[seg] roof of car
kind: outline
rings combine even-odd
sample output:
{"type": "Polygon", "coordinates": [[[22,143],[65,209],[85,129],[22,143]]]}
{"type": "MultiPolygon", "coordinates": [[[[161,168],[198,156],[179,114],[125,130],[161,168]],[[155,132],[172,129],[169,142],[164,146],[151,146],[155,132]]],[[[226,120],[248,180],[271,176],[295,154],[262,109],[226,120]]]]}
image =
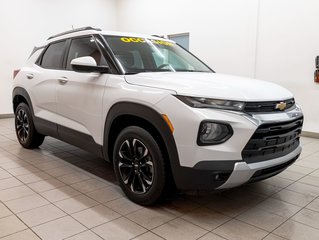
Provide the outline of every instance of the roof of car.
{"type": "MultiPolygon", "coordinates": [[[[62,40],[68,38],[82,36],[96,34],[111,36],[123,36],[139,38],[143,38],[154,39],[163,40],[163,38],[157,36],[144,34],[134,33],[123,32],[113,31],[104,31],[100,29],[96,28],[88,27],[84,27],[86,28],[81,28],[68,31],[54,35],[50,37],[38,47],[44,46],[52,42],[62,40]]],[[[165,39],[165,41],[174,42],[168,39],[165,39]]]]}

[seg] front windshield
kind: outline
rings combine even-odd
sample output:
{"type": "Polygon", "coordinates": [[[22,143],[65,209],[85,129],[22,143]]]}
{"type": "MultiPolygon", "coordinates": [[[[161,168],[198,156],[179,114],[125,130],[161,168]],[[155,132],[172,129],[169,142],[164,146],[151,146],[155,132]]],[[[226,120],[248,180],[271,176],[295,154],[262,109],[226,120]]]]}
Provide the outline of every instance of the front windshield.
{"type": "Polygon", "coordinates": [[[122,36],[104,36],[109,45],[114,55],[124,70],[125,74],[134,74],[144,72],[168,72],[166,71],[175,72],[212,72],[211,69],[183,48],[172,42],[164,40],[141,38],[137,38],[122,36]]]}

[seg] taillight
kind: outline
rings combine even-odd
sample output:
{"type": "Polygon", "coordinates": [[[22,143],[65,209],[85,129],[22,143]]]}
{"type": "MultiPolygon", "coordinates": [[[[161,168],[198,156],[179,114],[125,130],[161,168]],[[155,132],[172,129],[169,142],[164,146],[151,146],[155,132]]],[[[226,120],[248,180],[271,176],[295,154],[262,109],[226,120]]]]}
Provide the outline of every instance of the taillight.
{"type": "Polygon", "coordinates": [[[15,69],[13,72],[13,79],[15,79],[15,78],[20,71],[20,69],[15,69]]]}

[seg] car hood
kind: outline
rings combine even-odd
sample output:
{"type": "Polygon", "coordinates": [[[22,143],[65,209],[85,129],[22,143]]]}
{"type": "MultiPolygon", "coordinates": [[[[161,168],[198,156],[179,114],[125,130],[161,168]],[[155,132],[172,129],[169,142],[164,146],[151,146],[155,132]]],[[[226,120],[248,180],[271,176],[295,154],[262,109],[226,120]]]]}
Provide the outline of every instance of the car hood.
{"type": "Polygon", "coordinates": [[[286,89],[276,84],[269,82],[241,77],[213,73],[173,72],[165,72],[157,73],[151,72],[153,73],[141,73],[133,75],[126,75],[125,77],[127,82],[131,84],[156,88],[171,90],[175,91],[178,95],[182,95],[198,97],[202,97],[222,99],[229,99],[241,101],[269,101],[284,100],[293,97],[292,93],[286,89]]]}

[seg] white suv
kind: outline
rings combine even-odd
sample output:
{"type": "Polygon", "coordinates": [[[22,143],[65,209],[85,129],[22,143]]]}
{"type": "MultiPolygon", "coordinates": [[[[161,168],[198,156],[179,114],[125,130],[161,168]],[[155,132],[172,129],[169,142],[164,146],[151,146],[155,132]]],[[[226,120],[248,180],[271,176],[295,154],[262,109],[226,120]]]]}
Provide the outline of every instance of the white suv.
{"type": "Polygon", "coordinates": [[[280,173],[295,161],[301,153],[299,138],[303,122],[302,110],[296,105],[292,94],[285,89],[272,83],[239,77],[217,74],[197,58],[174,42],[158,37],[145,35],[102,31],[98,29],[87,27],[66,32],[50,37],[47,41],[35,48],[25,66],[15,72],[13,99],[17,137],[22,146],[26,148],[35,148],[41,145],[45,136],[51,136],[85,149],[113,163],[116,176],[124,192],[132,201],[145,205],[152,204],[162,196],[167,186],[175,186],[179,189],[205,189],[210,190],[231,188],[239,185],[264,179],[280,173]]]}

